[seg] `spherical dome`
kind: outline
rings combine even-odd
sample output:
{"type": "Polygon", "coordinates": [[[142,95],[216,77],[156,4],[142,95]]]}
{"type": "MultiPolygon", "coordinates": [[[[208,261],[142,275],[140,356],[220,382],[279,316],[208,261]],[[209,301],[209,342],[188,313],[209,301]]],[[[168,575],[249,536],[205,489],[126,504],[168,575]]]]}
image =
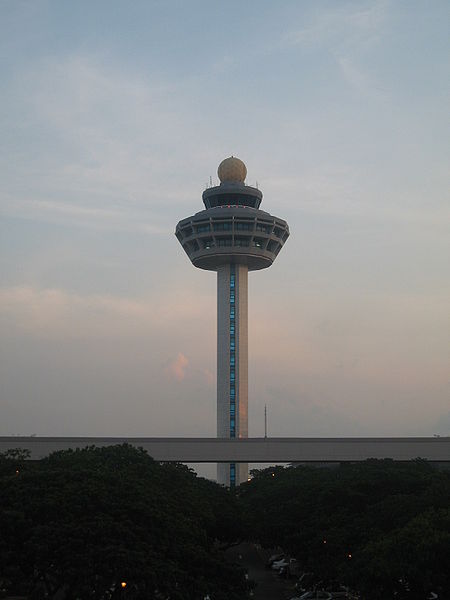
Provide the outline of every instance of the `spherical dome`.
{"type": "Polygon", "coordinates": [[[218,175],[221,182],[231,182],[244,183],[247,173],[247,169],[243,161],[235,157],[231,156],[231,157],[224,159],[220,164],[218,168],[218,175]]]}

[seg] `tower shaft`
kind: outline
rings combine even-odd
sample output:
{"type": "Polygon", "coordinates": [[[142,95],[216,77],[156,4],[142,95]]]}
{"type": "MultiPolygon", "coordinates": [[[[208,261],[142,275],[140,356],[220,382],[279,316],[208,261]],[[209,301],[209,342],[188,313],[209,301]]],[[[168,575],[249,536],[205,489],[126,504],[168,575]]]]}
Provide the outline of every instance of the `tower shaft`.
{"type": "MultiPolygon", "coordinates": [[[[230,263],[217,267],[217,436],[221,438],[248,438],[248,433],[248,265],[230,263]]],[[[220,463],[218,467],[218,483],[230,486],[238,485],[248,478],[248,463],[220,463]]]]}

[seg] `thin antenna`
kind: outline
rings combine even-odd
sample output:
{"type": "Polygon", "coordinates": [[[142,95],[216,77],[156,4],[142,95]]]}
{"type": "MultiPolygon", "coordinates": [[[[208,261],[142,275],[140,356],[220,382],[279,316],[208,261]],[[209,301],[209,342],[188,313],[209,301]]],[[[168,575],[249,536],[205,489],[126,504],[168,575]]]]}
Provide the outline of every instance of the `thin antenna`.
{"type": "Polygon", "coordinates": [[[265,433],[264,437],[267,438],[267,404],[265,404],[264,411],[264,419],[265,433]]]}
{"type": "Polygon", "coordinates": [[[210,187],[213,187],[212,178],[212,176],[210,176],[210,187]]]}

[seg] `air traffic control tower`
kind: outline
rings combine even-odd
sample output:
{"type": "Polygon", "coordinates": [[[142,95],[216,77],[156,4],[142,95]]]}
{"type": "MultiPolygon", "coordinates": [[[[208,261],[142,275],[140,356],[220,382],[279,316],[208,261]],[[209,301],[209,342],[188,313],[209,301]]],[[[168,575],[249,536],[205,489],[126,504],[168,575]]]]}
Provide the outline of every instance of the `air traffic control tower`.
{"type": "MultiPolygon", "coordinates": [[[[289,235],[287,222],[259,209],[262,199],[261,190],[244,184],[247,173],[246,165],[239,158],[231,157],[222,161],[218,168],[220,185],[206,189],[203,194],[205,209],[179,222],[175,233],[194,266],[203,269],[217,272],[217,438],[248,438],[248,271],[264,269],[271,266],[289,235]]],[[[238,485],[248,479],[248,465],[243,463],[218,463],[218,482],[228,486],[238,485]]]]}

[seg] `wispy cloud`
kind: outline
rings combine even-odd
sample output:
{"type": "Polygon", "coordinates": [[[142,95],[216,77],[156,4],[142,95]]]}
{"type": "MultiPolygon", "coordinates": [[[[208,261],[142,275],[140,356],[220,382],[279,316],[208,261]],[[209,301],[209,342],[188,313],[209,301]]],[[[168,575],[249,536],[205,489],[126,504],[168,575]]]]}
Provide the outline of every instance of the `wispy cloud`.
{"type": "Polygon", "coordinates": [[[17,286],[0,289],[0,313],[4,328],[8,327],[21,330],[29,335],[41,338],[64,339],[116,338],[145,337],[151,335],[174,334],[177,322],[194,321],[213,310],[207,298],[198,297],[194,299],[187,290],[183,297],[167,292],[165,296],[147,297],[138,299],[107,294],[78,294],[59,289],[17,286]]]}
{"type": "Polygon", "coordinates": [[[206,136],[207,122],[197,119],[183,100],[189,92],[179,80],[149,79],[103,63],[100,58],[92,55],[76,55],[34,61],[30,69],[18,73],[3,101],[11,119],[3,125],[4,136],[14,140],[3,160],[8,165],[7,174],[3,181],[4,195],[0,203],[0,210],[7,215],[70,223],[80,226],[125,229],[142,228],[167,231],[165,206],[169,203],[184,201],[193,181],[192,195],[203,185],[204,173],[195,173],[205,162],[205,157],[210,151],[197,143],[198,137],[206,136]],[[192,165],[192,180],[186,179],[186,173],[178,168],[181,163],[185,169],[192,165]],[[15,116],[25,124],[18,133],[15,116]]]}
{"type": "Polygon", "coordinates": [[[179,352],[176,358],[170,362],[170,364],[166,367],[165,371],[168,376],[178,381],[184,380],[186,376],[186,371],[189,363],[188,359],[183,353],[179,352]]]}
{"type": "Polygon", "coordinates": [[[367,69],[357,65],[355,60],[347,56],[337,56],[336,60],[342,75],[349,86],[362,95],[369,97],[372,99],[375,97],[380,100],[385,100],[388,98],[388,94],[370,73],[367,69]]]}
{"type": "Polygon", "coordinates": [[[366,45],[378,39],[380,30],[385,20],[389,4],[386,0],[377,0],[364,3],[348,4],[336,4],[324,10],[317,9],[314,13],[310,23],[297,29],[293,29],[286,33],[283,39],[284,44],[289,45],[322,46],[327,45],[333,47],[337,44],[351,44],[362,43],[366,45]]]}

